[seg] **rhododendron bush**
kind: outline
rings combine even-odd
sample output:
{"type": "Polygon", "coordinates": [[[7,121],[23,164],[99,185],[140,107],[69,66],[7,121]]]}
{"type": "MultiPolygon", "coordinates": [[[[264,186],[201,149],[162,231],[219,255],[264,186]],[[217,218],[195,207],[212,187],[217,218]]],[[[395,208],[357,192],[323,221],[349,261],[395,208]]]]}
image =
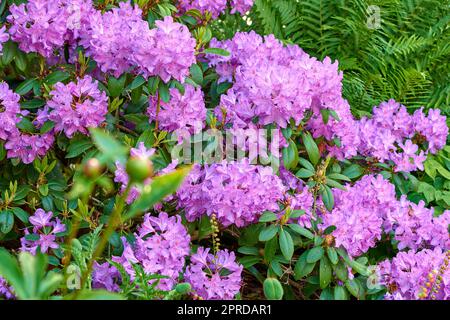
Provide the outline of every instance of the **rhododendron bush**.
{"type": "Polygon", "coordinates": [[[448,121],[439,109],[411,109],[392,99],[375,106],[370,115],[356,117],[342,94],[343,74],[334,58],[316,59],[296,45],[283,43],[274,36],[240,31],[224,40],[211,25],[226,16],[244,17],[253,6],[253,0],[166,0],[156,1],[31,0],[1,2],[0,45],[0,299],[43,299],[59,297],[66,299],[340,299],[450,299],[450,154],[448,121]],[[445,190],[430,194],[426,174],[443,185],[445,190]],[[26,285],[33,277],[36,287],[26,285]]]}

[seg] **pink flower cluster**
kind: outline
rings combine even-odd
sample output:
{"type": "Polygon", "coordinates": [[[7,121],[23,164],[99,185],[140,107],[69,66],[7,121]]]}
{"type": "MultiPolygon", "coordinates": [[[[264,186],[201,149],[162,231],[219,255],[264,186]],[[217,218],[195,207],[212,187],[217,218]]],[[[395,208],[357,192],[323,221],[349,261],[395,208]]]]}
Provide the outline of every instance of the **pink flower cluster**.
{"type": "Polygon", "coordinates": [[[450,222],[450,210],[437,217],[433,216],[434,210],[425,208],[422,201],[417,205],[407,200],[405,196],[397,200],[395,194],[395,187],[381,176],[366,175],[352,186],[347,185],[347,191],[339,190],[334,190],[335,206],[331,212],[323,215],[322,229],[332,226],[336,227],[332,234],[335,238],[336,246],[343,246],[351,256],[359,256],[375,246],[376,242],[380,240],[383,233],[390,234],[400,250],[406,248],[414,249],[439,247],[443,249],[450,249],[450,240],[448,230],[448,226],[450,222]]]}
{"type": "MultiPolygon", "coordinates": [[[[444,260],[449,253],[444,251],[440,248],[436,247],[434,250],[426,249],[417,252],[413,250],[398,253],[391,261],[385,260],[378,265],[381,278],[381,284],[388,288],[388,292],[384,299],[395,300],[417,300],[421,298],[420,295],[427,282],[430,282],[432,287],[426,289],[430,290],[435,289],[435,298],[441,300],[450,300],[450,269],[444,265],[444,260]],[[442,280],[439,285],[436,280],[442,266],[444,266],[444,271],[441,275],[442,280]]],[[[426,297],[426,299],[432,298],[430,291],[426,297]]]]}
{"type": "Polygon", "coordinates": [[[20,241],[22,246],[21,250],[35,254],[38,252],[47,253],[51,249],[55,249],[59,248],[59,243],[62,239],[60,234],[66,231],[66,226],[57,218],[53,218],[53,211],[46,212],[42,209],[37,209],[33,216],[28,219],[33,226],[31,233],[28,229],[25,229],[24,234],[20,241]],[[28,239],[32,235],[38,237],[35,239],[28,239]]]}
{"type": "Polygon", "coordinates": [[[34,134],[21,132],[16,126],[28,112],[20,110],[19,95],[13,92],[6,83],[0,83],[0,118],[2,125],[0,129],[0,140],[6,141],[4,146],[7,151],[7,158],[18,158],[27,164],[32,162],[38,156],[44,156],[53,144],[54,140],[53,134],[49,132],[42,134],[34,134]]]}
{"type": "MultiPolygon", "coordinates": [[[[203,15],[204,13],[209,12],[214,20],[221,14],[225,12],[227,8],[227,0],[178,0],[178,7],[184,12],[195,9],[200,11],[203,15]]],[[[254,0],[230,0],[231,9],[230,13],[233,14],[238,12],[243,15],[250,10],[253,5],[254,0]]]]}
{"type": "Polygon", "coordinates": [[[223,162],[203,166],[195,165],[191,172],[177,193],[178,207],[184,209],[187,220],[192,221],[202,216],[215,214],[224,228],[233,224],[240,227],[256,222],[261,214],[267,210],[279,210],[278,201],[284,199],[285,187],[279,177],[274,174],[271,168],[258,165],[251,165],[247,158],[237,162],[223,162]]]}
{"type": "Polygon", "coordinates": [[[150,121],[158,121],[160,128],[171,132],[181,129],[186,130],[191,133],[198,133],[205,126],[206,114],[206,109],[203,94],[201,88],[196,88],[190,84],[186,84],[184,95],[176,88],[171,88],[170,91],[171,100],[167,103],[160,101],[160,110],[158,110],[158,97],[150,97],[149,106],[147,110],[150,121]]]}
{"type": "Polygon", "coordinates": [[[19,48],[25,52],[37,52],[45,57],[49,58],[67,42],[73,44],[94,10],[92,4],[92,0],[56,0],[52,1],[44,0],[30,0],[19,5],[12,4],[9,9],[11,14],[6,18],[11,25],[9,31],[12,40],[19,44],[19,48]]]}
{"type": "Polygon", "coordinates": [[[55,124],[55,132],[64,132],[66,136],[70,138],[76,133],[88,134],[88,128],[97,127],[105,121],[105,117],[108,111],[108,99],[105,93],[98,90],[98,81],[92,79],[87,74],[84,78],[80,78],[75,82],[71,82],[66,85],[60,82],[56,84],[50,93],[51,97],[44,110],[40,112],[37,121],[40,125],[46,121],[51,119],[55,124]]]}
{"type": "Polygon", "coordinates": [[[190,283],[194,292],[203,299],[210,300],[232,300],[240,290],[241,284],[241,274],[244,267],[236,262],[235,254],[226,250],[220,250],[215,254],[210,253],[208,248],[199,247],[196,253],[191,256],[191,264],[187,267],[184,275],[186,282],[190,283]]]}
{"type": "Polygon", "coordinates": [[[127,71],[139,73],[146,77],[155,76],[160,76],[163,81],[167,82],[172,78],[182,81],[189,73],[189,68],[195,61],[195,48],[196,42],[185,25],[173,21],[172,17],[166,17],[162,20],[156,22],[156,28],[150,29],[147,22],[142,19],[142,12],[140,8],[127,2],[120,2],[119,7],[103,13],[97,11],[91,18],[88,32],[82,35],[80,43],[86,48],[88,57],[90,56],[96,61],[103,72],[110,72],[117,77],[127,71]]]}
{"type": "Polygon", "coordinates": [[[444,147],[449,131],[446,122],[446,117],[440,114],[440,110],[436,110],[430,109],[427,117],[422,109],[416,110],[411,116],[407,111],[405,107],[393,100],[389,100],[374,108],[372,119],[364,118],[359,121],[359,129],[360,144],[357,151],[362,155],[374,158],[381,162],[392,161],[395,165],[395,170],[407,172],[418,170],[423,170],[423,163],[426,159],[427,153],[435,153],[444,147]]]}
{"type": "MultiPolygon", "coordinates": [[[[124,237],[122,239],[124,246],[123,254],[119,257],[115,256],[111,260],[118,263],[123,266],[132,279],[135,277],[135,271],[132,264],[139,264],[147,274],[168,276],[168,278],[161,279],[157,287],[161,290],[172,290],[184,268],[186,258],[190,252],[190,237],[186,229],[181,222],[181,216],[173,216],[169,217],[166,212],[160,212],[157,218],[148,214],[144,216],[144,220],[138,231],[135,235],[136,240],[133,244],[129,244],[124,237]]],[[[118,290],[117,284],[118,276],[116,271],[112,268],[103,265],[96,265],[93,281],[94,287],[103,287],[114,292],[118,290]]]]}

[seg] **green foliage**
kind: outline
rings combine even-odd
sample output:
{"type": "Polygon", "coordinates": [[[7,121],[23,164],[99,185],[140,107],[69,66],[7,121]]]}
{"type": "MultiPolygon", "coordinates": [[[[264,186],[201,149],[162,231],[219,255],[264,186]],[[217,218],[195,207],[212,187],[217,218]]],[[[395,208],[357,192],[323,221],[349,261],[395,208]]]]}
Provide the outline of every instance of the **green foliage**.
{"type": "Polygon", "coordinates": [[[302,1],[280,0],[256,0],[251,14],[252,28],[262,34],[274,34],[278,39],[297,44],[308,53],[321,59],[327,56],[334,60],[339,60],[340,69],[344,71],[343,94],[356,114],[360,115],[370,111],[373,106],[392,98],[413,109],[423,106],[430,108],[441,108],[448,116],[450,112],[450,67],[448,63],[450,56],[450,2],[446,0],[409,0],[405,1],[389,0],[370,1],[366,0],[308,0],[302,1]],[[377,12],[368,6],[378,6],[381,20],[379,26],[375,22],[377,12]]]}

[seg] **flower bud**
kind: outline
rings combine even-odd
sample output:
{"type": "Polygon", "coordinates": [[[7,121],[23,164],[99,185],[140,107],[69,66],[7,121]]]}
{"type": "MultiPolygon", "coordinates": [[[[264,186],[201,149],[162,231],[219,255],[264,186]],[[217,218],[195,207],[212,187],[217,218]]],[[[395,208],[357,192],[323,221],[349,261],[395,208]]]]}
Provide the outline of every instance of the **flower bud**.
{"type": "Polygon", "coordinates": [[[153,168],[153,164],[151,160],[147,158],[141,157],[131,157],[128,161],[126,165],[126,171],[129,176],[131,181],[140,183],[148,178],[152,177],[154,172],[153,168]]]}
{"type": "Polygon", "coordinates": [[[86,176],[90,178],[96,178],[102,174],[104,169],[104,167],[99,161],[97,158],[91,158],[84,164],[83,171],[86,176]]]}

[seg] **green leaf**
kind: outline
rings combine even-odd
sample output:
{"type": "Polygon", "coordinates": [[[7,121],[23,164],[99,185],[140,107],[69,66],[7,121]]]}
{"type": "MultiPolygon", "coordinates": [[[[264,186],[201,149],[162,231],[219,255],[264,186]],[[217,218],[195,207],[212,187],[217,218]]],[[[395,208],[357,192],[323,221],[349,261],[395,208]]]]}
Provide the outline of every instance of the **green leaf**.
{"type": "Polygon", "coordinates": [[[321,191],[322,199],[323,202],[325,206],[328,211],[332,211],[332,210],[334,206],[334,198],[333,194],[331,190],[328,186],[325,185],[321,191]]]}
{"type": "Polygon", "coordinates": [[[275,256],[276,252],[279,247],[278,243],[278,239],[275,237],[273,237],[273,238],[267,241],[266,241],[264,249],[264,257],[266,261],[272,261],[275,256]]]}
{"type": "Polygon", "coordinates": [[[203,72],[201,68],[198,64],[194,64],[190,67],[190,71],[191,77],[197,84],[201,86],[203,83],[203,72]]]}
{"type": "Polygon", "coordinates": [[[296,144],[290,138],[289,141],[288,147],[283,148],[282,152],[283,156],[283,163],[285,168],[289,170],[290,169],[294,168],[297,166],[299,157],[298,156],[298,150],[296,144]]]}
{"type": "Polygon", "coordinates": [[[349,280],[345,281],[345,285],[347,289],[351,294],[357,298],[360,298],[361,296],[361,288],[357,281],[354,279],[349,280]]]}
{"type": "Polygon", "coordinates": [[[335,265],[339,262],[338,255],[336,251],[333,247],[327,247],[327,254],[329,259],[331,263],[335,265]]]}
{"type": "Polygon", "coordinates": [[[336,173],[332,173],[328,175],[327,174],[327,178],[329,178],[335,180],[352,181],[348,177],[342,174],[336,173]]]}
{"type": "Polygon", "coordinates": [[[17,260],[4,248],[0,248],[0,276],[6,279],[9,284],[14,288],[15,295],[21,298],[26,296],[24,288],[24,282],[22,272],[19,267],[17,260]]]}
{"type": "Polygon", "coordinates": [[[169,88],[166,83],[161,82],[158,87],[158,92],[159,96],[163,102],[164,102],[168,103],[170,100],[170,93],[169,88]]]}
{"type": "Polygon", "coordinates": [[[299,169],[295,175],[299,178],[309,178],[313,176],[314,176],[315,172],[304,168],[299,169]]]}
{"type": "Polygon", "coordinates": [[[14,216],[12,211],[10,210],[4,210],[0,212],[0,232],[1,232],[5,234],[9,233],[12,229],[14,225],[14,216]]]}
{"type": "Polygon", "coordinates": [[[20,95],[24,95],[26,94],[38,83],[36,79],[30,78],[32,79],[28,79],[21,83],[16,89],[16,93],[20,95]]]}
{"type": "Polygon", "coordinates": [[[184,179],[191,169],[190,167],[184,167],[186,168],[179,169],[171,173],[161,176],[155,177],[150,185],[145,187],[143,191],[137,200],[131,206],[129,211],[126,215],[124,219],[126,220],[146,211],[151,208],[167,196],[175,192],[181,184],[184,179]]]}
{"type": "Polygon", "coordinates": [[[90,140],[86,139],[81,139],[83,140],[71,140],[71,141],[67,149],[67,153],[66,158],[74,158],[80,155],[94,146],[93,144],[90,140]]]}
{"type": "Polygon", "coordinates": [[[353,164],[348,167],[342,172],[343,175],[349,177],[347,178],[354,179],[360,177],[364,172],[362,167],[356,164],[353,164]]]}
{"type": "Polygon", "coordinates": [[[334,289],[334,299],[337,300],[348,300],[348,296],[347,291],[344,287],[340,286],[336,286],[334,289]]]}
{"type": "Polygon", "coordinates": [[[48,85],[53,85],[59,82],[61,82],[70,78],[70,74],[66,72],[59,70],[57,70],[48,75],[44,80],[48,85]]]}
{"type": "Polygon", "coordinates": [[[299,258],[296,263],[294,269],[294,280],[298,280],[308,275],[312,272],[314,268],[316,263],[308,263],[307,260],[307,256],[309,253],[309,251],[305,251],[299,258]]]}
{"type": "Polygon", "coordinates": [[[335,273],[337,278],[342,281],[346,281],[348,278],[348,272],[347,268],[343,262],[341,261],[340,260],[337,264],[332,266],[333,268],[334,273],[335,273]]]}
{"type": "Polygon", "coordinates": [[[299,161],[301,165],[305,168],[310,171],[315,172],[315,169],[313,165],[307,160],[303,158],[299,158],[299,161]]]}
{"type": "Polygon", "coordinates": [[[90,130],[94,143],[101,152],[110,160],[114,162],[121,159],[124,163],[125,156],[127,153],[127,149],[120,143],[110,135],[104,131],[100,129],[95,128],[91,128],[90,130]]]}
{"type": "MultiPolygon", "coordinates": [[[[125,297],[117,293],[110,292],[106,290],[88,290],[86,289],[81,291],[77,297],[77,300],[125,300],[125,297]]],[[[74,297],[69,295],[66,299],[70,299],[74,297]]]]}
{"type": "Polygon", "coordinates": [[[340,189],[346,191],[348,190],[341,184],[334,180],[330,179],[327,176],[326,181],[326,185],[331,187],[340,189]]]}
{"type": "Polygon", "coordinates": [[[18,218],[24,223],[28,223],[29,221],[29,214],[25,211],[19,207],[13,207],[11,210],[13,211],[14,215],[18,218]]]}
{"type": "Polygon", "coordinates": [[[327,287],[330,284],[332,275],[332,270],[331,265],[329,260],[326,256],[322,256],[320,263],[319,271],[320,287],[323,289],[327,287]]]}
{"type": "Polygon", "coordinates": [[[238,252],[247,255],[259,255],[259,253],[258,248],[254,247],[245,246],[238,248],[238,252]]]}
{"type": "Polygon", "coordinates": [[[263,213],[259,219],[259,222],[267,222],[276,221],[278,219],[275,213],[268,211],[267,211],[263,213]]]}
{"type": "Polygon", "coordinates": [[[281,284],[278,280],[279,279],[271,278],[266,278],[263,284],[264,293],[267,299],[270,300],[281,300],[283,296],[284,292],[283,288],[281,284]]]}
{"type": "MultiPolygon", "coordinates": [[[[6,66],[7,65],[8,65],[12,62],[18,51],[16,42],[11,41],[7,41],[7,42],[3,44],[2,53],[0,56],[2,61],[2,64],[6,66]]],[[[2,1],[2,5],[4,2],[6,1],[2,1]]]]}
{"type": "Polygon", "coordinates": [[[230,54],[230,52],[226,50],[219,48],[208,48],[204,50],[204,53],[213,54],[223,56],[229,56],[230,54]]]}
{"type": "Polygon", "coordinates": [[[40,133],[43,134],[48,132],[55,127],[55,123],[52,121],[46,121],[42,126],[40,129],[40,133]]]}
{"type": "Polygon", "coordinates": [[[248,268],[260,262],[261,261],[261,257],[257,256],[246,256],[244,257],[239,259],[239,263],[243,265],[245,267],[243,268],[248,268]]]}
{"type": "Polygon", "coordinates": [[[309,132],[305,132],[302,136],[305,147],[309,157],[313,165],[317,165],[319,161],[320,157],[320,153],[318,148],[314,140],[309,132]]]}
{"type": "Polygon", "coordinates": [[[321,259],[322,258],[324,254],[324,250],[322,247],[318,246],[319,247],[315,247],[309,250],[306,261],[309,263],[314,263],[321,259]]]}
{"type": "Polygon", "coordinates": [[[31,121],[27,118],[22,118],[22,119],[16,126],[23,131],[27,132],[28,133],[33,133],[37,130],[36,129],[31,121]]]}
{"type": "Polygon", "coordinates": [[[295,224],[289,224],[288,227],[295,232],[309,239],[313,239],[314,238],[314,234],[305,228],[300,226],[301,225],[295,224]]]}
{"type": "Polygon", "coordinates": [[[291,260],[292,256],[294,252],[294,244],[291,236],[287,231],[282,228],[281,229],[279,235],[279,243],[281,251],[283,255],[287,260],[291,260]]]}
{"type": "Polygon", "coordinates": [[[271,239],[276,235],[278,231],[278,227],[276,225],[272,224],[263,229],[260,233],[258,239],[259,237],[259,241],[267,241],[271,239]]]}
{"type": "Polygon", "coordinates": [[[126,80],[126,74],[123,74],[121,77],[117,78],[110,76],[108,79],[108,90],[111,97],[114,98],[119,97],[124,89],[125,84],[126,80]]]}
{"type": "Polygon", "coordinates": [[[146,81],[141,75],[138,75],[127,88],[129,90],[133,90],[138,88],[143,85],[146,81]]]}

